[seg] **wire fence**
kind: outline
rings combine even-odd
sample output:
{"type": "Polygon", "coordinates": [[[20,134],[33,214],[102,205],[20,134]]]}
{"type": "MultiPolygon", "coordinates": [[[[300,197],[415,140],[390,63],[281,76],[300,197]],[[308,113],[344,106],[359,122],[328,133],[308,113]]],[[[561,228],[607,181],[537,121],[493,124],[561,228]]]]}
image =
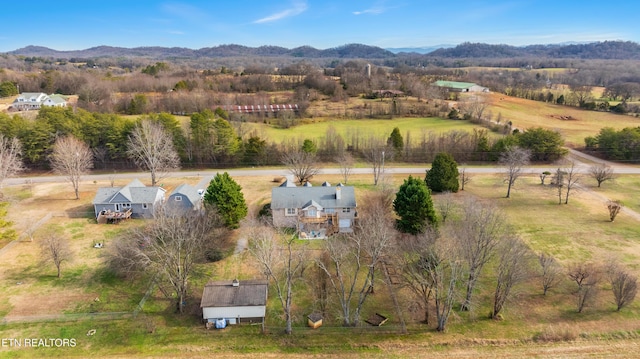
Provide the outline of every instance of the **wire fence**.
{"type": "Polygon", "coordinates": [[[32,316],[15,316],[5,317],[0,319],[0,324],[23,323],[48,322],[66,322],[88,320],[111,320],[129,318],[133,317],[133,312],[104,312],[102,313],[81,313],[59,314],[42,315],[32,316]]]}

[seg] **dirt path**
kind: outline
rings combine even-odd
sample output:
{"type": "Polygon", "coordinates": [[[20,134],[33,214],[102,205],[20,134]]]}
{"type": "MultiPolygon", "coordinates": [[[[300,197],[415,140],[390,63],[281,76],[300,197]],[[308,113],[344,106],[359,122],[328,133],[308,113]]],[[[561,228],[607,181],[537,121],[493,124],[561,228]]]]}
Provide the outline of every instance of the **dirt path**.
{"type": "MultiPolygon", "coordinates": [[[[591,165],[582,161],[588,161],[592,163],[603,164],[611,167],[615,169],[626,166],[604,160],[569,148],[570,157],[575,161],[578,168],[584,173],[588,172],[588,169],[591,165]]],[[[578,183],[575,188],[590,196],[596,200],[606,205],[611,199],[586,187],[581,185],[578,183]]],[[[622,207],[621,212],[640,222],[640,213],[626,207],[622,207]]]]}

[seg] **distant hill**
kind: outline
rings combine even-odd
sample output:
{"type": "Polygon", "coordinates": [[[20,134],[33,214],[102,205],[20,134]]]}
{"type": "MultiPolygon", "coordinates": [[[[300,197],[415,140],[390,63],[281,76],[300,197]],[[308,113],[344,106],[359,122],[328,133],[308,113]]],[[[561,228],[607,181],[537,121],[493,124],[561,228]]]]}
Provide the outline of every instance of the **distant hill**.
{"type": "Polygon", "coordinates": [[[640,44],[628,41],[606,41],[600,42],[576,44],[531,45],[519,47],[508,45],[476,43],[463,43],[456,46],[440,45],[436,47],[394,48],[385,49],[361,44],[350,44],[322,50],[307,46],[303,46],[291,49],[275,46],[249,47],[235,44],[231,44],[202,48],[197,50],[179,47],[143,47],[129,48],[105,46],[92,47],[84,50],[60,51],[40,46],[29,46],[7,53],[15,55],[55,58],[94,58],[117,57],[142,57],[156,59],[166,59],[177,58],[192,59],[214,57],[280,57],[317,59],[326,58],[349,59],[399,59],[418,56],[429,58],[486,58],[491,59],[536,57],[540,58],[611,59],[640,59],[640,44]]]}
{"type": "Polygon", "coordinates": [[[502,58],[525,57],[567,58],[586,59],[640,59],[640,45],[634,42],[626,41],[606,41],[583,44],[553,45],[531,45],[522,47],[518,47],[507,45],[494,45],[479,43],[464,43],[452,48],[441,48],[430,53],[427,55],[431,57],[454,58],[502,58]]]}
{"type": "Polygon", "coordinates": [[[390,51],[396,54],[403,53],[407,53],[428,54],[439,49],[446,49],[455,47],[457,45],[447,44],[442,44],[440,45],[429,46],[419,47],[413,47],[391,48],[386,48],[386,50],[390,51]]]}
{"type": "Polygon", "coordinates": [[[307,46],[290,49],[274,46],[249,47],[235,44],[229,44],[195,50],[186,48],[174,47],[170,48],[164,47],[142,47],[130,48],[103,46],[94,47],[84,50],[60,51],[40,46],[29,46],[7,53],[15,55],[57,58],[91,58],[114,57],[144,57],[160,59],[165,58],[190,58],[213,57],[236,57],[240,56],[249,57],[253,56],[274,57],[332,58],[347,58],[380,59],[388,58],[396,56],[391,52],[382,48],[358,44],[348,44],[343,46],[322,50],[307,46]]]}

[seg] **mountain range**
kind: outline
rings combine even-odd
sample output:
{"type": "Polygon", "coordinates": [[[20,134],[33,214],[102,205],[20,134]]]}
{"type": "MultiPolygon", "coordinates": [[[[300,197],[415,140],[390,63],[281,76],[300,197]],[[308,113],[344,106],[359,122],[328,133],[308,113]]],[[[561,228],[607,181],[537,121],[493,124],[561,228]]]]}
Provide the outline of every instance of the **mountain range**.
{"type": "Polygon", "coordinates": [[[349,44],[338,47],[321,50],[307,45],[291,49],[275,46],[250,47],[232,44],[194,49],[179,47],[142,47],[130,48],[106,46],[94,47],[82,50],[60,51],[41,46],[29,46],[6,53],[14,55],[56,58],[64,59],[79,58],[126,57],[142,57],[158,59],[183,58],[232,57],[278,57],[356,59],[381,59],[400,58],[406,56],[421,56],[439,58],[511,58],[518,57],[600,59],[629,59],[640,60],[640,44],[628,41],[606,41],[582,44],[531,45],[519,47],[508,45],[499,45],[479,43],[463,43],[456,46],[442,45],[437,47],[409,48],[391,48],[387,49],[360,44],[349,44]]]}

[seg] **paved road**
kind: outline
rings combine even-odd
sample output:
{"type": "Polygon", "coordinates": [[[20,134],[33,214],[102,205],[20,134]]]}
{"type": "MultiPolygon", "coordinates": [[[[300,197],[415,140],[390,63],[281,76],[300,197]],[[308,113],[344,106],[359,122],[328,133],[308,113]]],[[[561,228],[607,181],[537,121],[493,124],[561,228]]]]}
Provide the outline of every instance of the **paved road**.
{"type": "MultiPolygon", "coordinates": [[[[174,172],[169,173],[167,177],[202,177],[200,183],[204,185],[219,172],[227,172],[232,176],[285,176],[289,175],[288,171],[283,168],[270,168],[268,169],[217,169],[193,171],[193,170],[174,172]]],[[[141,180],[150,179],[148,172],[124,172],[112,174],[90,174],[82,177],[82,181],[103,181],[113,179],[119,180],[136,178],[140,178],[141,180]]],[[[23,185],[29,181],[33,183],[66,182],[67,180],[64,176],[52,175],[41,175],[37,176],[29,176],[9,178],[4,181],[5,186],[23,185]]],[[[396,174],[418,174],[423,176],[428,167],[390,167],[385,169],[385,173],[396,174]]],[[[499,166],[490,166],[472,167],[465,167],[467,173],[476,173],[481,174],[500,173],[504,172],[504,168],[499,166]]],[[[615,164],[604,161],[613,167],[616,174],[640,174],[640,167],[636,166],[615,164]]],[[[525,169],[525,173],[540,173],[544,171],[554,172],[559,166],[530,166],[525,169]]],[[[372,168],[354,168],[351,174],[368,174],[372,173],[372,168]]],[[[339,168],[325,168],[320,171],[320,174],[340,174],[339,168]]],[[[588,171],[589,164],[579,163],[578,168],[579,172],[584,172],[588,171]]]]}
{"type": "MultiPolygon", "coordinates": [[[[217,173],[226,171],[232,176],[289,176],[289,172],[284,168],[272,167],[274,168],[246,169],[224,169],[190,170],[170,172],[167,177],[202,177],[197,188],[204,188],[217,173]]],[[[620,164],[607,161],[591,156],[575,150],[569,149],[569,157],[576,162],[578,172],[586,173],[592,163],[602,163],[611,166],[616,174],[640,174],[640,166],[620,164]]],[[[128,172],[99,174],[89,174],[82,177],[82,181],[103,181],[112,179],[123,180],[139,178],[143,181],[150,180],[149,172],[138,172],[132,171],[128,172]]],[[[51,175],[44,175],[9,178],[4,181],[4,186],[23,185],[29,181],[33,183],[66,182],[65,176],[51,175]]],[[[384,169],[386,174],[417,174],[423,176],[429,167],[388,167],[384,169]]],[[[504,172],[504,168],[500,166],[465,166],[467,173],[487,174],[504,172]]],[[[528,166],[523,172],[535,174],[547,171],[553,172],[564,165],[546,165],[544,166],[528,166]]],[[[352,174],[372,174],[372,168],[352,168],[352,174]]],[[[319,174],[340,174],[339,168],[323,168],[319,174]]]]}

